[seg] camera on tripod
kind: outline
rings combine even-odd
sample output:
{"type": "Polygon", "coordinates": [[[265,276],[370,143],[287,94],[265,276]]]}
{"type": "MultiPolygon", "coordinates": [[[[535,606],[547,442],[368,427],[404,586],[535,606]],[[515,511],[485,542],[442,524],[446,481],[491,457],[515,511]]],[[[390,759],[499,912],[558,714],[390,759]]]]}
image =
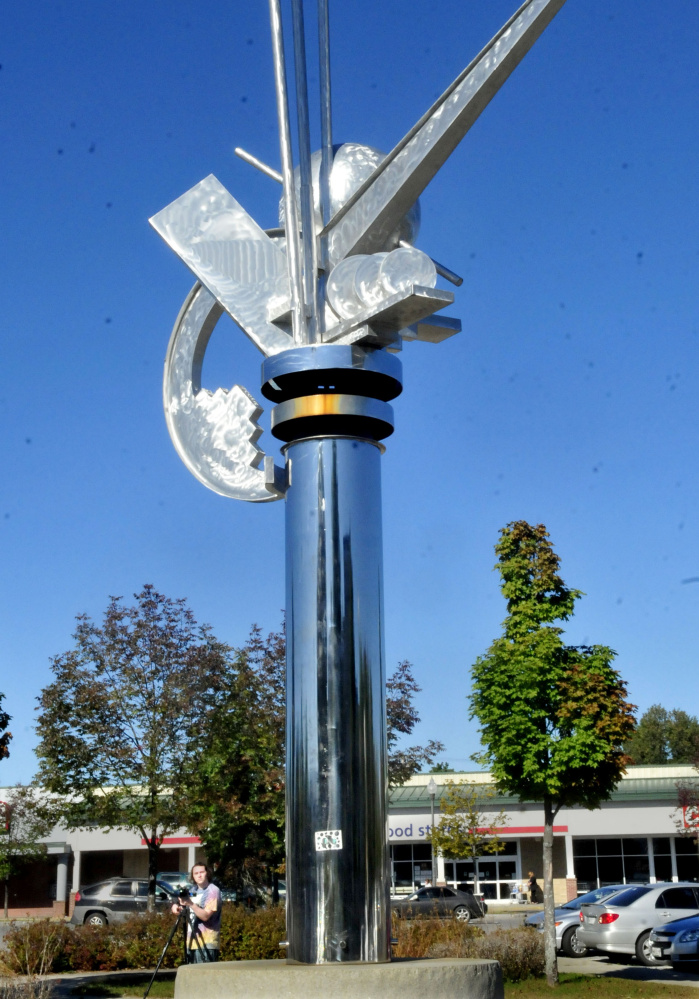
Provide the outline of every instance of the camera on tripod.
{"type": "Polygon", "coordinates": [[[179,900],[187,900],[191,898],[191,894],[188,888],[184,886],[177,889],[177,896],[179,900]]]}

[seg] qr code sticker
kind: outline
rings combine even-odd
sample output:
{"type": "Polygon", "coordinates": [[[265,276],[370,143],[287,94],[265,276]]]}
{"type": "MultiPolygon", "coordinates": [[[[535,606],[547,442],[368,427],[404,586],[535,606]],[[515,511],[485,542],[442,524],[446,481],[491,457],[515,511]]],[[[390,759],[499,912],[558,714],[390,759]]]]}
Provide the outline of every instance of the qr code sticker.
{"type": "Polygon", "coordinates": [[[315,837],[316,851],[342,850],[342,834],[341,830],[327,830],[325,831],[319,831],[315,833],[315,837]]]}

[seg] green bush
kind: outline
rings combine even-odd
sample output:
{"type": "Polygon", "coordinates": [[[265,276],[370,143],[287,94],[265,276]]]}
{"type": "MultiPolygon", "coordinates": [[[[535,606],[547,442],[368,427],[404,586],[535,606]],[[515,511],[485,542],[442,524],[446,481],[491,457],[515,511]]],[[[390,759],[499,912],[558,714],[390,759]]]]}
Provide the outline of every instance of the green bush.
{"type": "MultiPolygon", "coordinates": [[[[171,915],[154,913],[133,916],[123,923],[103,927],[86,925],[73,927],[46,919],[14,925],[6,936],[0,960],[10,972],[25,974],[41,974],[66,971],[110,971],[131,968],[152,968],[156,965],[173,924],[171,915]]],[[[285,915],[282,907],[248,911],[241,906],[227,905],[223,908],[221,932],[221,959],[227,960],[280,959],[286,955],[278,946],[285,933],[285,915]]],[[[161,967],[172,968],[181,964],[183,951],[182,939],[179,935],[171,943],[161,967]]]]}
{"type": "Polygon", "coordinates": [[[226,910],[221,929],[221,958],[225,960],[245,960],[280,959],[285,958],[286,952],[278,946],[285,937],[285,911],[283,907],[275,907],[250,911],[241,907],[236,906],[226,910]]]}
{"type": "MultiPolygon", "coordinates": [[[[106,927],[86,926],[73,927],[46,919],[14,925],[6,936],[0,961],[10,973],[34,975],[66,971],[107,971],[155,967],[173,923],[171,915],[145,914],[132,917],[124,923],[106,927]]],[[[544,974],[543,936],[526,929],[504,930],[485,935],[482,928],[454,920],[417,919],[394,919],[393,932],[398,942],[393,948],[394,957],[451,957],[493,959],[501,963],[504,981],[514,982],[544,974]]],[[[283,959],[286,953],[278,944],[285,938],[285,913],[283,907],[249,910],[237,905],[225,905],[222,916],[221,939],[221,959],[226,960],[283,959]]],[[[162,966],[166,968],[178,967],[182,960],[182,943],[180,938],[172,941],[162,966]]]]}
{"type": "Polygon", "coordinates": [[[30,977],[47,974],[55,969],[62,970],[60,966],[60,956],[71,931],[65,923],[43,919],[14,924],[5,938],[5,948],[0,954],[0,966],[11,973],[25,975],[30,977]]]}

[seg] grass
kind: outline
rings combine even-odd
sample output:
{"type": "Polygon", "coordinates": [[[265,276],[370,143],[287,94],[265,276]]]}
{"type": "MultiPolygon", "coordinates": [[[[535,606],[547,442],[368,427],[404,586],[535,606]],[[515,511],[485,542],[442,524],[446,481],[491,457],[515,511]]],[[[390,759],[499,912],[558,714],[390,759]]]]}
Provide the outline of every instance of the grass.
{"type": "MultiPolygon", "coordinates": [[[[699,999],[699,991],[695,988],[672,983],[662,984],[624,979],[571,973],[561,974],[559,987],[553,991],[547,985],[545,979],[530,979],[514,984],[505,984],[505,999],[547,999],[553,995],[560,999],[699,999]]],[[[103,997],[107,999],[142,996],[147,983],[115,985],[92,982],[75,988],[72,994],[80,996],[103,997]]],[[[174,999],[174,979],[155,982],[149,995],[157,999],[174,999]]]]}
{"type": "Polygon", "coordinates": [[[559,999],[699,999],[699,990],[695,987],[672,983],[657,983],[620,978],[568,973],[560,974],[560,982],[557,989],[551,989],[547,984],[545,978],[531,979],[516,983],[505,983],[505,999],[545,999],[554,995],[559,999]]]}
{"type": "MultiPolygon", "coordinates": [[[[132,981],[118,985],[114,984],[96,982],[89,982],[76,987],[70,993],[77,996],[100,997],[107,999],[116,999],[120,997],[143,996],[147,986],[148,979],[138,983],[132,981]]],[[[154,982],[149,993],[149,999],[174,999],[174,978],[167,980],[161,980],[154,982]]]]}

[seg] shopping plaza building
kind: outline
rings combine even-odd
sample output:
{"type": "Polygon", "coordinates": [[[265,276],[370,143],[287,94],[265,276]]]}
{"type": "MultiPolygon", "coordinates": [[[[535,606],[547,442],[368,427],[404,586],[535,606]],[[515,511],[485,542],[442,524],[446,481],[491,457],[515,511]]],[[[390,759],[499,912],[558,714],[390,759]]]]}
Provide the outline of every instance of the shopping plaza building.
{"type": "MultiPolygon", "coordinates": [[[[699,779],[692,766],[631,766],[608,801],[595,811],[572,807],[559,811],[554,823],[554,895],[559,902],[603,884],[671,880],[699,880],[697,843],[690,833],[699,817],[678,808],[678,784],[699,779]]],[[[135,879],[147,878],[147,847],[137,834],[121,830],[86,829],[74,832],[56,826],[46,844],[47,855],[10,881],[10,916],[69,913],[72,899],[78,888],[112,876],[135,879]]],[[[432,774],[437,785],[433,800],[428,790],[431,775],[418,775],[390,794],[388,839],[390,852],[392,890],[398,894],[431,879],[454,886],[474,886],[474,862],[437,858],[434,873],[428,836],[433,816],[438,824],[440,801],[446,780],[482,786],[484,793],[492,790],[490,775],[482,773],[432,774]]],[[[508,903],[532,870],[542,882],[543,805],[536,802],[520,802],[513,797],[483,795],[484,823],[504,810],[509,820],[498,832],[504,849],[478,860],[479,889],[487,898],[508,903]]],[[[160,853],[160,868],[164,871],[185,871],[204,856],[198,839],[184,830],[164,839],[160,853]]]]}

